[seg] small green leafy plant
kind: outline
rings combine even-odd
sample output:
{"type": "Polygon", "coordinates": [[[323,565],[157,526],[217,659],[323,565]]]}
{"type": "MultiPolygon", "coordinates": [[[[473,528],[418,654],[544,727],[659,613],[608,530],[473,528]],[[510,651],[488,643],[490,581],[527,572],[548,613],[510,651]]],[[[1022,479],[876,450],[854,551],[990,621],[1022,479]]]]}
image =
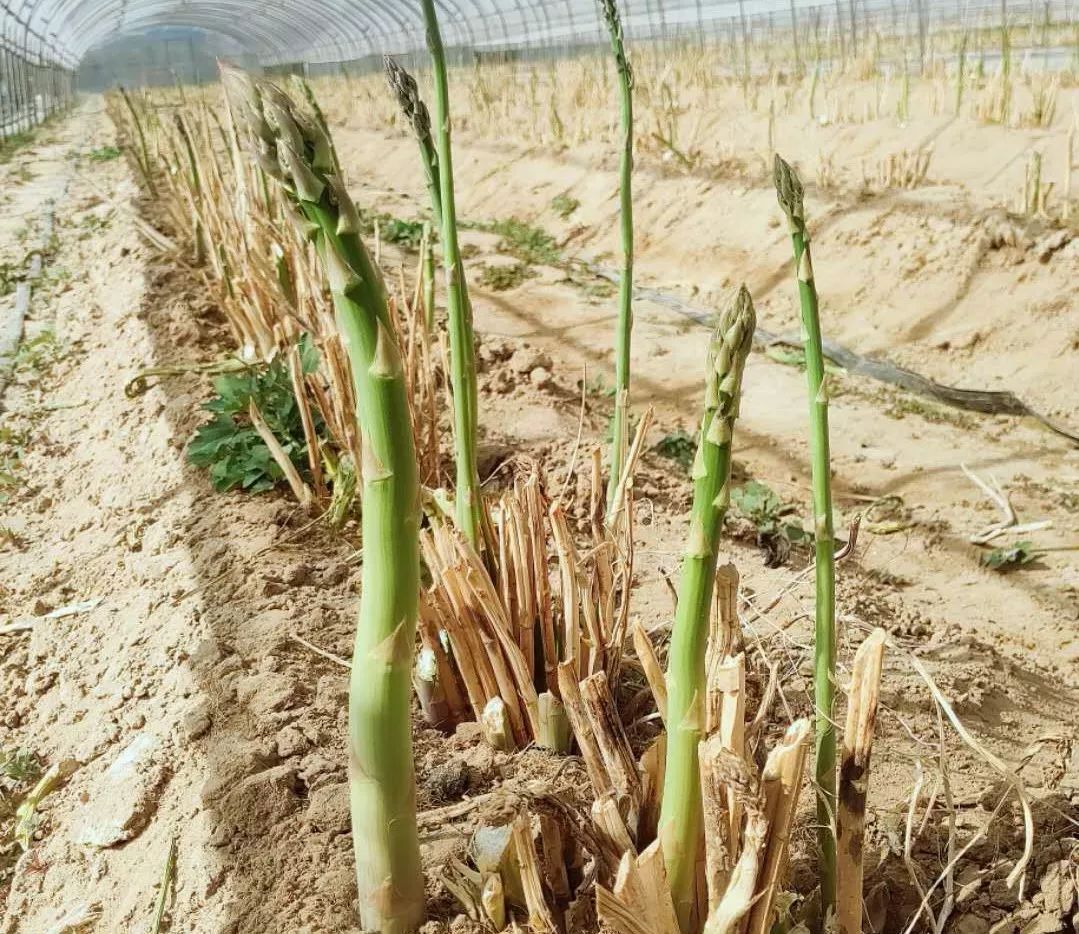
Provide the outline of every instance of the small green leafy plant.
{"type": "Polygon", "coordinates": [[[556,196],[550,203],[552,208],[558,215],[561,219],[566,220],[577,210],[580,205],[579,200],[564,193],[556,196]]]}
{"type": "Polygon", "coordinates": [[[93,149],[87,153],[87,158],[93,162],[104,162],[113,160],[117,158],[121,155],[121,151],[118,147],[112,146],[106,146],[93,149]]]}
{"type": "Polygon", "coordinates": [[[7,881],[23,849],[17,837],[20,827],[17,815],[18,806],[33,784],[43,773],[37,756],[25,749],[0,749],[0,886],[7,881]]]}
{"type": "Polygon", "coordinates": [[[786,562],[793,544],[811,544],[813,535],[805,531],[796,515],[796,508],[793,504],[785,503],[775,491],[759,481],[752,480],[731,491],[731,502],[739,514],[756,527],[758,544],[766,554],[766,566],[777,567],[786,562]]]}
{"type": "Polygon", "coordinates": [[[601,303],[613,297],[617,292],[616,286],[608,280],[596,277],[583,272],[579,273],[569,268],[569,273],[559,283],[571,286],[579,290],[590,304],[596,304],[601,303]]]}
{"type": "Polygon", "coordinates": [[[411,221],[384,215],[379,217],[380,231],[381,238],[384,242],[397,244],[411,250],[418,250],[423,236],[423,223],[419,221],[411,221]]]}
{"type": "Polygon", "coordinates": [[[4,142],[0,146],[0,164],[4,164],[8,162],[18,150],[34,142],[36,135],[36,128],[29,130],[20,132],[7,136],[4,142]]]}
{"type": "Polygon", "coordinates": [[[29,783],[37,780],[41,774],[41,767],[35,754],[25,749],[17,749],[15,750],[0,750],[0,776],[9,781],[17,783],[29,783]]]}
{"type": "Polygon", "coordinates": [[[691,468],[694,460],[697,444],[696,439],[684,430],[680,429],[667,435],[660,440],[654,449],[660,455],[675,461],[687,471],[691,468]]]}
{"type": "MultiPolygon", "coordinates": [[[[193,465],[208,469],[213,487],[221,492],[238,488],[251,492],[262,492],[272,488],[284,478],[282,472],[248,416],[250,402],[254,403],[285,452],[302,474],[307,469],[307,449],[300,412],[294,395],[288,369],[279,355],[268,364],[255,365],[242,372],[221,375],[213,383],[217,395],[202,407],[215,416],[198,429],[188,448],[188,459],[193,465]]],[[[312,373],[318,366],[318,353],[306,335],[301,341],[301,360],[304,373],[312,373]]],[[[316,415],[316,432],[324,427],[316,415]]]]}
{"type": "Polygon", "coordinates": [[[4,296],[14,291],[18,282],[22,280],[25,274],[23,268],[19,265],[8,263],[0,263],[0,297],[4,296]]]}
{"type": "Polygon", "coordinates": [[[615,392],[614,387],[609,384],[602,374],[598,374],[589,380],[585,388],[588,394],[600,396],[607,398],[612,398],[615,392]]]}
{"type": "Polygon", "coordinates": [[[562,262],[562,256],[554,237],[543,229],[512,217],[508,219],[478,223],[474,225],[476,229],[497,234],[502,238],[497,247],[498,251],[512,256],[526,263],[541,265],[557,266],[562,262]]]}
{"type": "Polygon", "coordinates": [[[19,372],[32,371],[42,374],[48,371],[63,355],[63,348],[56,336],[51,330],[46,330],[37,335],[22,342],[17,351],[14,358],[14,369],[19,372]]]}
{"type": "Polygon", "coordinates": [[[1010,546],[993,549],[983,554],[980,559],[983,566],[998,572],[1006,572],[1030,563],[1036,559],[1037,553],[1031,541],[1020,541],[1010,546]]]}
{"type": "Polygon", "coordinates": [[[496,265],[480,264],[479,269],[479,281],[481,285],[494,291],[506,291],[518,287],[529,278],[533,278],[537,275],[534,269],[526,263],[518,262],[511,265],[496,265]]]}
{"type": "MultiPolygon", "coordinates": [[[[29,438],[28,433],[0,425],[0,504],[6,503],[21,484],[21,463],[22,451],[29,438]]],[[[13,541],[18,536],[3,536],[6,540],[13,541]]],[[[2,771],[4,758],[0,757],[0,771],[2,771]]]]}

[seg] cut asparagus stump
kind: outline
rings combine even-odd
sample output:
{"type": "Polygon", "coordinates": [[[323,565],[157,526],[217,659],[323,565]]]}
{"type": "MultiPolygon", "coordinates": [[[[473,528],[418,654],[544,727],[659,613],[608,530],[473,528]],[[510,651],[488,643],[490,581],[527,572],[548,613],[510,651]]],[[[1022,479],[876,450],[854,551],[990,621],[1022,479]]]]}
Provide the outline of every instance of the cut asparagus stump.
{"type": "Polygon", "coordinates": [[[362,527],[364,547],[361,600],[349,692],[349,766],[350,803],[361,920],[364,929],[390,934],[409,934],[423,923],[425,907],[416,817],[410,718],[410,673],[415,639],[419,577],[418,538],[419,488],[406,385],[382,279],[360,239],[358,213],[334,167],[330,143],[322,128],[279,89],[232,68],[222,67],[222,79],[233,110],[246,132],[249,148],[265,172],[279,182],[298,224],[312,240],[324,265],[342,338],[350,357],[362,446],[362,527]]]}
{"type": "Polygon", "coordinates": [[[862,895],[864,871],[863,857],[865,817],[871,753],[879,699],[884,650],[887,637],[884,630],[877,628],[860,646],[854,658],[845,727],[843,736],[838,796],[837,831],[837,934],[859,934],[862,930],[862,895]]]}
{"type": "Polygon", "coordinates": [[[667,673],[667,748],[664,792],[658,831],[681,929],[686,934],[697,930],[696,885],[698,855],[701,850],[702,804],[697,748],[704,729],[705,661],[719,537],[729,501],[733,427],[738,413],[743,371],[755,328],[755,314],[750,294],[743,286],[720,316],[709,347],[706,389],[700,439],[693,467],[694,492],[688,541],[684,554],[667,673]]]}
{"type": "Polygon", "coordinates": [[[776,154],[774,165],[774,177],[779,203],[787,218],[792,242],[804,338],[810,417],[810,448],[815,536],[815,573],[816,577],[814,690],[816,714],[816,759],[817,815],[822,916],[827,918],[835,911],[836,877],[835,804],[836,800],[836,736],[834,722],[834,682],[836,643],[835,624],[835,549],[830,478],[828,401],[817,294],[805,221],[802,185],[793,168],[776,154]]]}

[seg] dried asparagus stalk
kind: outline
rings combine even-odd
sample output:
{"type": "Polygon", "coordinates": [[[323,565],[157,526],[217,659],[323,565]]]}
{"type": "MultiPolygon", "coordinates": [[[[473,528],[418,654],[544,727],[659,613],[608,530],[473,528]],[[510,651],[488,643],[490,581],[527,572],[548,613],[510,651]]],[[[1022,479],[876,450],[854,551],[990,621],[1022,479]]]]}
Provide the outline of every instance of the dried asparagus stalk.
{"type": "Polygon", "coordinates": [[[837,918],[839,934],[862,934],[863,851],[865,816],[871,750],[878,704],[886,634],[884,630],[877,628],[861,645],[855,655],[841,752],[837,820],[837,918]]]}
{"type": "Polygon", "coordinates": [[[667,694],[666,683],[660,663],[654,647],[647,632],[638,619],[632,627],[632,635],[635,651],[641,664],[646,679],[655,700],[658,711],[662,720],[666,723],[667,713],[667,694]]]}
{"type": "Polygon", "coordinates": [[[702,428],[693,470],[694,493],[689,536],[684,556],[667,672],[668,706],[668,738],[664,794],[658,832],[663,847],[670,884],[682,930],[687,934],[695,930],[697,857],[703,830],[698,748],[705,723],[705,659],[720,531],[729,501],[732,439],[739,405],[742,376],[756,323],[752,300],[744,285],[720,316],[710,346],[702,428]]]}
{"type": "Polygon", "coordinates": [[[756,885],[767,842],[768,825],[764,815],[762,797],[756,775],[750,772],[743,757],[730,751],[721,735],[717,734],[701,742],[699,751],[705,815],[706,865],[709,911],[704,930],[705,934],[736,934],[741,930],[743,921],[753,905],[756,885]],[[733,837],[729,826],[730,800],[737,797],[740,809],[746,812],[745,826],[737,829],[741,851],[736,858],[732,848],[733,837]]]}
{"type": "Polygon", "coordinates": [[[762,775],[762,787],[764,798],[764,811],[768,829],[767,847],[763,857],[755,891],[755,901],[746,926],[746,934],[767,934],[771,930],[773,909],[778,886],[786,871],[791,826],[802,786],[810,732],[809,721],[803,719],[791,724],[779,745],[770,751],[762,775]]]}
{"type": "Polygon", "coordinates": [[[836,741],[834,717],[836,635],[835,630],[835,551],[830,474],[828,401],[817,294],[805,221],[802,184],[789,164],[776,154],[774,166],[774,177],[779,203],[787,217],[792,241],[804,337],[810,413],[810,448],[815,529],[816,620],[815,639],[816,774],[819,869],[822,914],[825,918],[834,910],[836,894],[835,800],[836,796],[836,741]]]}
{"type": "Polygon", "coordinates": [[[328,137],[281,89],[234,69],[222,66],[222,79],[237,119],[245,125],[248,147],[265,172],[281,184],[296,221],[314,242],[330,286],[338,324],[351,360],[363,457],[363,580],[349,697],[350,800],[361,920],[365,928],[389,934],[407,934],[422,924],[425,909],[416,815],[410,720],[411,666],[415,639],[419,585],[419,487],[406,384],[381,276],[361,241],[356,209],[335,170],[328,137]]]}

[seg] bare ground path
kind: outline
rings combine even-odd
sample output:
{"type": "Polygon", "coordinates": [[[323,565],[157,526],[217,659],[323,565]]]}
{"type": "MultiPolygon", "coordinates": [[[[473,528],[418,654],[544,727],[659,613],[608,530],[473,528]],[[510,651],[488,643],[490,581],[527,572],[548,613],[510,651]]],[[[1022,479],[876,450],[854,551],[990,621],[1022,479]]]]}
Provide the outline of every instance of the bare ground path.
{"type": "Polygon", "coordinates": [[[343,759],[335,748],[344,686],[343,673],[292,640],[293,632],[347,654],[351,624],[351,569],[342,562],[345,543],[272,547],[294,536],[291,508],[275,500],[219,496],[185,460],[184,450],[208,387],[193,376],[129,400],[124,385],[142,367],[221,354],[220,320],[195,281],[154,260],[125,219],[137,191],[122,159],[92,166],[73,156],[114,139],[98,100],[56,131],[71,156],[40,168],[73,174],[51,268],[54,286],[33,305],[31,326],[52,328],[57,337],[48,357],[21,364],[7,393],[3,427],[16,441],[4,451],[17,459],[13,487],[4,489],[0,624],[28,622],[0,635],[1,749],[26,749],[45,765],[60,764],[71,778],[42,802],[35,845],[23,855],[6,839],[0,852],[0,931],[45,934],[69,917],[97,916],[97,931],[147,930],[170,842],[177,841],[178,862],[172,931],[350,930],[352,886],[343,798],[323,792],[318,831],[311,830],[303,803],[317,804],[320,785],[340,791],[343,759]]]}

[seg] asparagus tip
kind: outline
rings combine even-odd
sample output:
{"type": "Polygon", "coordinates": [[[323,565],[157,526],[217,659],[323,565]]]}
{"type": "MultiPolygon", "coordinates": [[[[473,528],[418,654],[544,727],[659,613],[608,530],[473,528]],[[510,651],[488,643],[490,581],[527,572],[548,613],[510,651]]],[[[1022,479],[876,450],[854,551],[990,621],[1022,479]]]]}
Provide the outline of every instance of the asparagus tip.
{"type": "Polygon", "coordinates": [[[731,350],[733,357],[743,356],[749,352],[756,321],[755,310],[751,295],[744,282],[721,314],[718,322],[717,337],[731,350]]]}
{"type": "Polygon", "coordinates": [[[716,407],[719,411],[709,430],[708,440],[717,445],[729,442],[734,418],[737,413],[742,375],[751,347],[756,322],[755,311],[750,293],[744,283],[719,315],[714,335],[710,344],[710,363],[706,388],[706,405],[716,407]]]}
{"type": "Polygon", "coordinates": [[[801,218],[804,214],[803,199],[803,186],[792,166],[788,163],[777,153],[774,159],[774,181],[780,206],[788,216],[801,218]]]}
{"type": "Polygon", "coordinates": [[[425,139],[430,136],[430,118],[428,110],[421,97],[417,83],[411,74],[387,53],[382,57],[387,83],[399,106],[418,137],[425,139]]]}

